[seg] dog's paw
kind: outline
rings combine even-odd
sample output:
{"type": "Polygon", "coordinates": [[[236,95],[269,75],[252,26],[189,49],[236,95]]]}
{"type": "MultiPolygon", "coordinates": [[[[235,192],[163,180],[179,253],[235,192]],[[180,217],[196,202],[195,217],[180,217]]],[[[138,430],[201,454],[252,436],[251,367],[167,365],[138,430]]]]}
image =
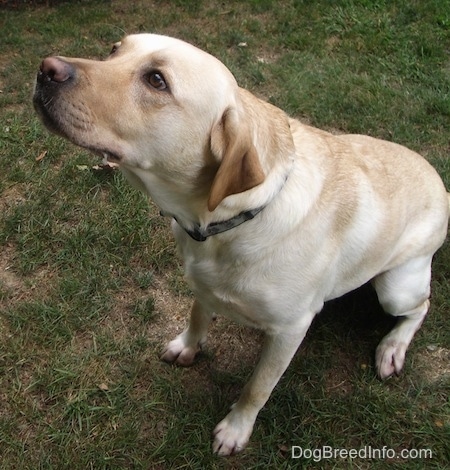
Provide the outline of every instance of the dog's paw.
{"type": "Polygon", "coordinates": [[[233,410],[215,427],[214,433],[213,451],[221,456],[227,456],[235,454],[244,449],[248,442],[253,429],[254,420],[247,420],[240,414],[233,410]]]}
{"type": "Polygon", "coordinates": [[[376,353],[376,364],[379,377],[384,380],[395,374],[399,375],[403,367],[405,359],[407,346],[406,343],[398,342],[391,338],[387,338],[379,344],[376,353]]]}
{"type": "Polygon", "coordinates": [[[161,356],[162,360],[169,363],[175,363],[182,366],[191,366],[194,362],[196,354],[200,351],[200,345],[198,344],[194,347],[189,345],[186,339],[186,334],[182,333],[173,340],[168,343],[165,348],[161,356]]]}

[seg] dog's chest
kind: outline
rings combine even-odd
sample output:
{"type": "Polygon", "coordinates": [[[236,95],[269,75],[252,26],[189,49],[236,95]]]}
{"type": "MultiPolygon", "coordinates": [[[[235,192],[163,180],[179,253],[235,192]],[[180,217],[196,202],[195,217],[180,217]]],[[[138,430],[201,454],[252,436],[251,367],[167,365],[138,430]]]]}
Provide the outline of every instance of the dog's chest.
{"type": "Polygon", "coordinates": [[[221,250],[210,250],[205,246],[192,250],[181,250],[183,256],[186,279],[198,300],[212,312],[225,316],[240,323],[260,328],[265,328],[267,323],[271,323],[270,315],[263,306],[263,300],[260,293],[261,286],[254,282],[254,265],[244,258],[221,250]],[[255,309],[255,302],[261,303],[260,308],[255,309]]]}

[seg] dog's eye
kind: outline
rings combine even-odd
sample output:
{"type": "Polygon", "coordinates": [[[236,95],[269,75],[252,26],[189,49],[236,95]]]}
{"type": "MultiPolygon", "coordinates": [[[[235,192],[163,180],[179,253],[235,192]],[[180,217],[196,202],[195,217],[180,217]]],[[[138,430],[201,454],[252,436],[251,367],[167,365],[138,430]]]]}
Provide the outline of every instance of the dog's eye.
{"type": "Polygon", "coordinates": [[[167,85],[165,81],[163,75],[158,72],[152,72],[146,76],[147,80],[150,85],[154,88],[158,90],[163,90],[167,88],[167,85]]]}
{"type": "Polygon", "coordinates": [[[112,55],[118,50],[120,43],[116,43],[118,44],[114,44],[110,52],[110,55],[112,55]]]}

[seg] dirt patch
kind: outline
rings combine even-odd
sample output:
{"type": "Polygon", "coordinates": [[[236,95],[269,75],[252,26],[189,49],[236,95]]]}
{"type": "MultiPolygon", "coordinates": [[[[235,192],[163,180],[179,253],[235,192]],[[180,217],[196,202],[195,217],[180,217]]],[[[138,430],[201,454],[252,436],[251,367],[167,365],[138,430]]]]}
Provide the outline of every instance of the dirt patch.
{"type": "Polygon", "coordinates": [[[352,393],[354,389],[352,382],[352,372],[350,368],[343,364],[342,367],[336,367],[327,370],[323,372],[324,387],[328,396],[339,396],[343,397],[352,393]]]}
{"type": "Polygon", "coordinates": [[[54,286],[57,282],[58,273],[49,269],[46,265],[36,268],[32,275],[22,276],[15,272],[16,260],[16,254],[15,247],[11,244],[4,244],[0,253],[0,290],[3,296],[3,307],[19,302],[24,302],[37,299],[44,300],[50,295],[54,286]]]}
{"type": "Polygon", "coordinates": [[[19,291],[22,287],[23,283],[19,276],[14,273],[13,268],[13,258],[14,260],[13,250],[11,246],[6,245],[2,248],[0,256],[0,286],[11,292],[15,292],[19,291]]]}
{"type": "Polygon", "coordinates": [[[222,317],[218,317],[213,323],[210,329],[207,343],[205,347],[206,351],[214,355],[214,364],[216,368],[232,373],[237,373],[246,367],[256,365],[260,354],[264,334],[258,330],[242,326],[222,317]]]}
{"type": "Polygon", "coordinates": [[[430,345],[424,350],[417,353],[415,359],[415,367],[419,375],[424,378],[426,382],[430,384],[446,380],[450,380],[450,350],[446,348],[430,345]]]}
{"type": "Polygon", "coordinates": [[[23,188],[21,184],[16,184],[11,186],[3,191],[0,197],[0,213],[4,214],[8,210],[12,207],[14,207],[26,201],[24,194],[23,188]]]}
{"type": "Polygon", "coordinates": [[[165,342],[170,340],[183,331],[187,325],[191,307],[193,302],[193,298],[183,295],[178,295],[174,294],[170,286],[170,274],[162,274],[155,277],[149,292],[153,298],[156,318],[148,332],[148,337],[152,340],[162,342],[161,348],[164,346],[165,342]]]}
{"type": "MultiPolygon", "coordinates": [[[[205,354],[213,356],[214,365],[229,372],[241,370],[242,366],[256,363],[262,342],[262,333],[256,330],[238,325],[222,317],[217,317],[212,323],[209,329],[208,339],[204,349],[205,354]]],[[[167,342],[173,339],[185,329],[188,324],[193,298],[185,295],[175,295],[169,286],[169,277],[163,275],[155,279],[150,292],[154,299],[156,318],[148,332],[148,338],[158,344],[161,350],[167,342]]]]}
{"type": "MultiPolygon", "coordinates": [[[[12,334],[8,323],[6,319],[1,315],[0,316],[0,340],[3,346],[4,345],[6,344],[8,339],[12,337],[12,334]]],[[[3,403],[1,394],[0,397],[0,403],[3,403]]],[[[1,412],[0,415],[1,417],[1,412]]]]}

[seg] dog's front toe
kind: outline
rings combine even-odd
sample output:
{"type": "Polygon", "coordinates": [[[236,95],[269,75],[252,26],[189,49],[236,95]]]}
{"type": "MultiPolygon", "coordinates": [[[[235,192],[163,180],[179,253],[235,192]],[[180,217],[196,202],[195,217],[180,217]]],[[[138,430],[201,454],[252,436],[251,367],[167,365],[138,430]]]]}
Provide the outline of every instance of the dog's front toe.
{"type": "Polygon", "coordinates": [[[232,410],[215,428],[214,433],[213,452],[221,456],[227,456],[235,454],[241,451],[246,447],[253,429],[254,419],[246,420],[243,416],[238,414],[232,410]]]}
{"type": "Polygon", "coordinates": [[[194,362],[197,353],[199,352],[200,348],[198,345],[195,347],[188,345],[183,334],[182,334],[167,344],[161,356],[162,360],[169,363],[175,363],[182,366],[186,367],[191,366],[194,362]]]}

